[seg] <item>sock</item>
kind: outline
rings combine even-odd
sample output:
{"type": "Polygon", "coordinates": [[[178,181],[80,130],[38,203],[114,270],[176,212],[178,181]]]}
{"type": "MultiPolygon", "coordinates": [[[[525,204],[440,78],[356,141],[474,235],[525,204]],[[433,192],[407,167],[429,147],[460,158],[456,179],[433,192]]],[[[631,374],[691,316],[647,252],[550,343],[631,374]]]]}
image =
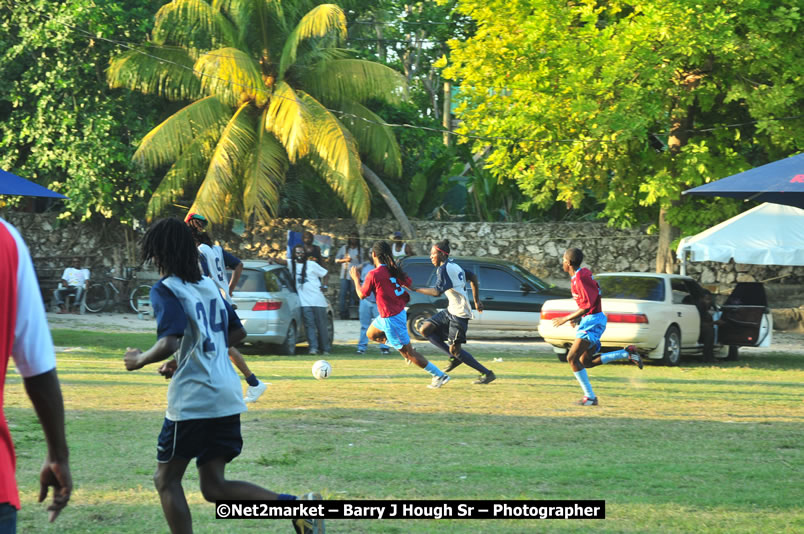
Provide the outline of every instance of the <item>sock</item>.
{"type": "Polygon", "coordinates": [[[621,348],[621,350],[618,350],[606,353],[600,355],[602,365],[615,361],[629,358],[629,352],[621,348]]]}
{"type": "Polygon", "coordinates": [[[440,377],[444,375],[444,373],[439,369],[431,362],[428,362],[427,366],[423,369],[435,377],[440,377]]]}
{"type": "Polygon", "coordinates": [[[246,378],[246,382],[247,382],[249,386],[255,387],[259,385],[259,381],[253,372],[249,377],[246,378]]]}
{"type": "Polygon", "coordinates": [[[288,494],[278,494],[277,500],[298,500],[298,497],[294,495],[288,494]]]}
{"type": "Polygon", "coordinates": [[[488,375],[491,371],[478,362],[470,353],[462,349],[460,353],[460,360],[467,365],[472,368],[484,375],[488,375]]]}
{"type": "Polygon", "coordinates": [[[591,384],[588,377],[586,368],[581,370],[573,373],[581,386],[585,396],[591,399],[597,398],[593,392],[591,384]]]}

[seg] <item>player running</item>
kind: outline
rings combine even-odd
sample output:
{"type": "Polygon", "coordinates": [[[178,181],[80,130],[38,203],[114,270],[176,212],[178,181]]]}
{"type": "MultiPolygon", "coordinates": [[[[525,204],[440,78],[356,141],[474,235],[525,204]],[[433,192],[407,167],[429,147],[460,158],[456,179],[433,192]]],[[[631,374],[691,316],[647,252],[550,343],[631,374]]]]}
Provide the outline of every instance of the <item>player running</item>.
{"type": "MultiPolygon", "coordinates": [[[[227,347],[244,339],[246,334],[239,319],[211,279],[201,274],[198,255],[190,229],[178,219],[165,219],[153,224],[142,240],[142,261],[152,260],[163,278],[152,287],[150,295],[157,322],[157,342],[145,352],[129,347],[124,358],[126,369],[132,371],[167,359],[176,352],[176,357],[160,367],[159,372],[171,380],[167,393],[167,410],[157,445],[157,468],[154,481],[169,528],[174,533],[192,532],[192,517],[182,486],[182,479],[190,461],[195,457],[201,493],[207,501],[230,500],[295,500],[297,496],[276,493],[251,483],[225,479],[225,466],[241,453],[242,445],[240,414],[246,411],[238,377],[229,361],[227,347]]],[[[323,519],[297,519],[292,521],[297,532],[323,532],[323,519]]],[[[320,495],[309,493],[302,499],[320,499],[320,495]]]]}
{"type": "Polygon", "coordinates": [[[397,349],[406,359],[431,374],[433,378],[429,388],[439,388],[449,381],[450,377],[426,359],[412,347],[407,330],[407,320],[405,306],[410,297],[402,286],[410,287],[412,281],[395,262],[393,258],[390,245],[384,241],[378,241],[372,246],[371,257],[375,268],[366,275],[364,283],[360,285],[360,273],[355,265],[349,270],[358,296],[361,300],[374,293],[376,297],[379,317],[375,318],[367,332],[368,338],[378,343],[385,343],[397,349]]]}
{"type": "Polygon", "coordinates": [[[449,240],[443,240],[433,245],[430,252],[430,260],[436,268],[436,285],[432,288],[416,288],[416,292],[435,297],[445,294],[448,301],[448,307],[426,320],[421,329],[421,333],[435,346],[450,356],[450,364],[443,372],[449,372],[464,363],[482,374],[474,384],[488,384],[496,379],[496,375],[477,361],[469,352],[460,348],[466,341],[466,333],[472,314],[471,306],[466,291],[466,281],[469,281],[478,312],[482,312],[483,306],[479,298],[477,278],[471,271],[466,271],[449,258],[450,250],[449,240]]]}
{"type": "Polygon", "coordinates": [[[607,319],[601,308],[600,288],[589,269],[580,267],[584,257],[582,251],[577,248],[568,248],[563,256],[562,269],[571,276],[571,291],[578,308],[575,312],[563,317],[553,319],[553,326],[559,326],[569,321],[576,326],[576,337],[567,355],[567,360],[583,390],[584,396],[577,404],[585,406],[598,405],[598,399],[593,392],[586,369],[619,360],[628,359],[642,370],[643,363],[633,344],[623,349],[595,356],[601,348],[600,339],[606,327],[607,319]]]}

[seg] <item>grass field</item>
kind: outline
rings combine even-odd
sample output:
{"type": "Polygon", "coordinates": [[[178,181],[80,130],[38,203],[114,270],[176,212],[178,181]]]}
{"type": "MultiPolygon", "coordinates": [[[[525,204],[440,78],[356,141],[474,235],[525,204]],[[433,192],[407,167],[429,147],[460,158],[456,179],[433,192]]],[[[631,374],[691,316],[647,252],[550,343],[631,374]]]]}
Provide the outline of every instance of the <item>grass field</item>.
{"type": "MultiPolygon", "coordinates": [[[[551,354],[474,353],[500,377],[488,386],[473,386],[476,374],[464,366],[452,372],[453,380],[441,390],[428,390],[429,374],[405,365],[401,356],[355,355],[353,346],[336,347],[330,358],[335,374],[325,381],[314,381],[309,370],[315,357],[246,356],[251,369],[271,387],[242,418],[244,451],[227,469],[227,476],[255,482],[278,492],[299,493],[315,490],[332,499],[605,499],[606,520],[439,520],[327,521],[330,533],[531,532],[804,532],[804,402],[804,356],[770,352],[712,366],[690,361],[678,368],[616,364],[594,368],[589,375],[602,404],[598,407],[574,407],[581,391],[568,367],[551,354]]],[[[9,373],[5,409],[17,448],[19,481],[23,503],[17,532],[139,533],[168,531],[152,483],[156,439],[164,417],[166,381],[156,374],[156,366],[126,373],[121,359],[126,346],[150,347],[154,335],[55,331],[75,486],[70,505],[53,525],[46,524],[46,511],[36,501],[45,441],[17,373],[9,373]]],[[[184,482],[197,532],[293,532],[289,521],[221,521],[198,492],[198,476],[191,464],[184,482]]],[[[419,344],[425,355],[435,355],[428,345],[419,344]]],[[[445,358],[438,356],[432,360],[443,367],[445,358]]]]}

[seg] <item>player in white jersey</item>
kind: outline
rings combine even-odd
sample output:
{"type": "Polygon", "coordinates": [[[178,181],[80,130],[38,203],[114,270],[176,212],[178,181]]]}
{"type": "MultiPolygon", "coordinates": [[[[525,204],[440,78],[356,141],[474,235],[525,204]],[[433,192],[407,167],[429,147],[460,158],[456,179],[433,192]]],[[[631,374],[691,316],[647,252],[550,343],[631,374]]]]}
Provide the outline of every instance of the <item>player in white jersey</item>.
{"type": "MultiPolygon", "coordinates": [[[[213,280],[228,303],[233,304],[231,294],[239,279],[243,268],[242,263],[239,259],[224,251],[220,245],[214,245],[209,236],[204,230],[207,224],[206,218],[197,213],[190,213],[185,220],[192,232],[199,251],[199,261],[203,274],[213,280]],[[233,268],[234,274],[230,282],[226,272],[227,267],[233,268]]],[[[229,355],[232,362],[242,374],[248,385],[245,397],[245,402],[250,403],[255,402],[267,390],[267,385],[259,380],[246,363],[242,355],[233,345],[229,350],[229,355]]]]}
{"type": "MultiPolygon", "coordinates": [[[[171,532],[192,532],[192,519],[181,483],[189,462],[196,457],[201,494],[210,502],[221,500],[295,500],[293,495],[279,494],[247,482],[225,479],[226,464],[240,454],[243,445],[240,427],[240,414],[247,410],[241,395],[239,380],[229,361],[227,346],[243,340],[246,334],[237,316],[211,279],[201,274],[197,249],[190,229],[178,219],[165,219],[155,223],[142,240],[143,261],[153,260],[163,278],[152,287],[150,296],[157,321],[157,341],[148,351],[128,348],[124,360],[128,371],[165,360],[178,351],[178,356],[158,369],[162,375],[172,379],[168,391],[168,407],[157,447],[158,467],[153,479],[171,532]]],[[[324,526],[307,519],[294,519],[296,532],[311,532],[324,526]]],[[[306,494],[306,499],[321,498],[316,494],[306,494]]]]}
{"type": "Polygon", "coordinates": [[[450,365],[443,371],[447,374],[463,362],[482,374],[474,383],[476,384],[488,384],[496,379],[496,374],[481,364],[467,351],[461,348],[466,341],[468,322],[472,317],[472,312],[466,289],[466,282],[469,281],[478,312],[482,312],[483,307],[479,297],[477,278],[472,272],[466,271],[449,258],[450,244],[447,239],[434,244],[430,252],[430,260],[436,268],[436,286],[432,288],[416,288],[416,292],[437,297],[445,294],[448,301],[448,307],[425,321],[420,331],[435,346],[450,356],[450,365]]]}

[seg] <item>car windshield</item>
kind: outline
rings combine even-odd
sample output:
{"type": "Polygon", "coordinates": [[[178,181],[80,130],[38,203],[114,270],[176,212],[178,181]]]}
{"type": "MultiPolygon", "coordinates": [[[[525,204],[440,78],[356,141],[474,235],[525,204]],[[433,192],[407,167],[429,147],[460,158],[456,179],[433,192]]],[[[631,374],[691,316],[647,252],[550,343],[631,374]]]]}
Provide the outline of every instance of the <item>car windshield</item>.
{"type": "Polygon", "coordinates": [[[545,289],[549,287],[549,285],[525,269],[515,264],[510,264],[511,270],[526,279],[538,289],[545,289]]]}
{"type": "Polygon", "coordinates": [[[665,297],[665,286],[663,278],[652,276],[628,276],[606,275],[599,275],[595,277],[601,289],[601,297],[609,299],[627,299],[657,301],[664,301],[665,297]]]}
{"type": "Polygon", "coordinates": [[[262,270],[244,269],[241,274],[240,278],[235,288],[235,291],[242,292],[266,292],[266,285],[262,270]]]}

